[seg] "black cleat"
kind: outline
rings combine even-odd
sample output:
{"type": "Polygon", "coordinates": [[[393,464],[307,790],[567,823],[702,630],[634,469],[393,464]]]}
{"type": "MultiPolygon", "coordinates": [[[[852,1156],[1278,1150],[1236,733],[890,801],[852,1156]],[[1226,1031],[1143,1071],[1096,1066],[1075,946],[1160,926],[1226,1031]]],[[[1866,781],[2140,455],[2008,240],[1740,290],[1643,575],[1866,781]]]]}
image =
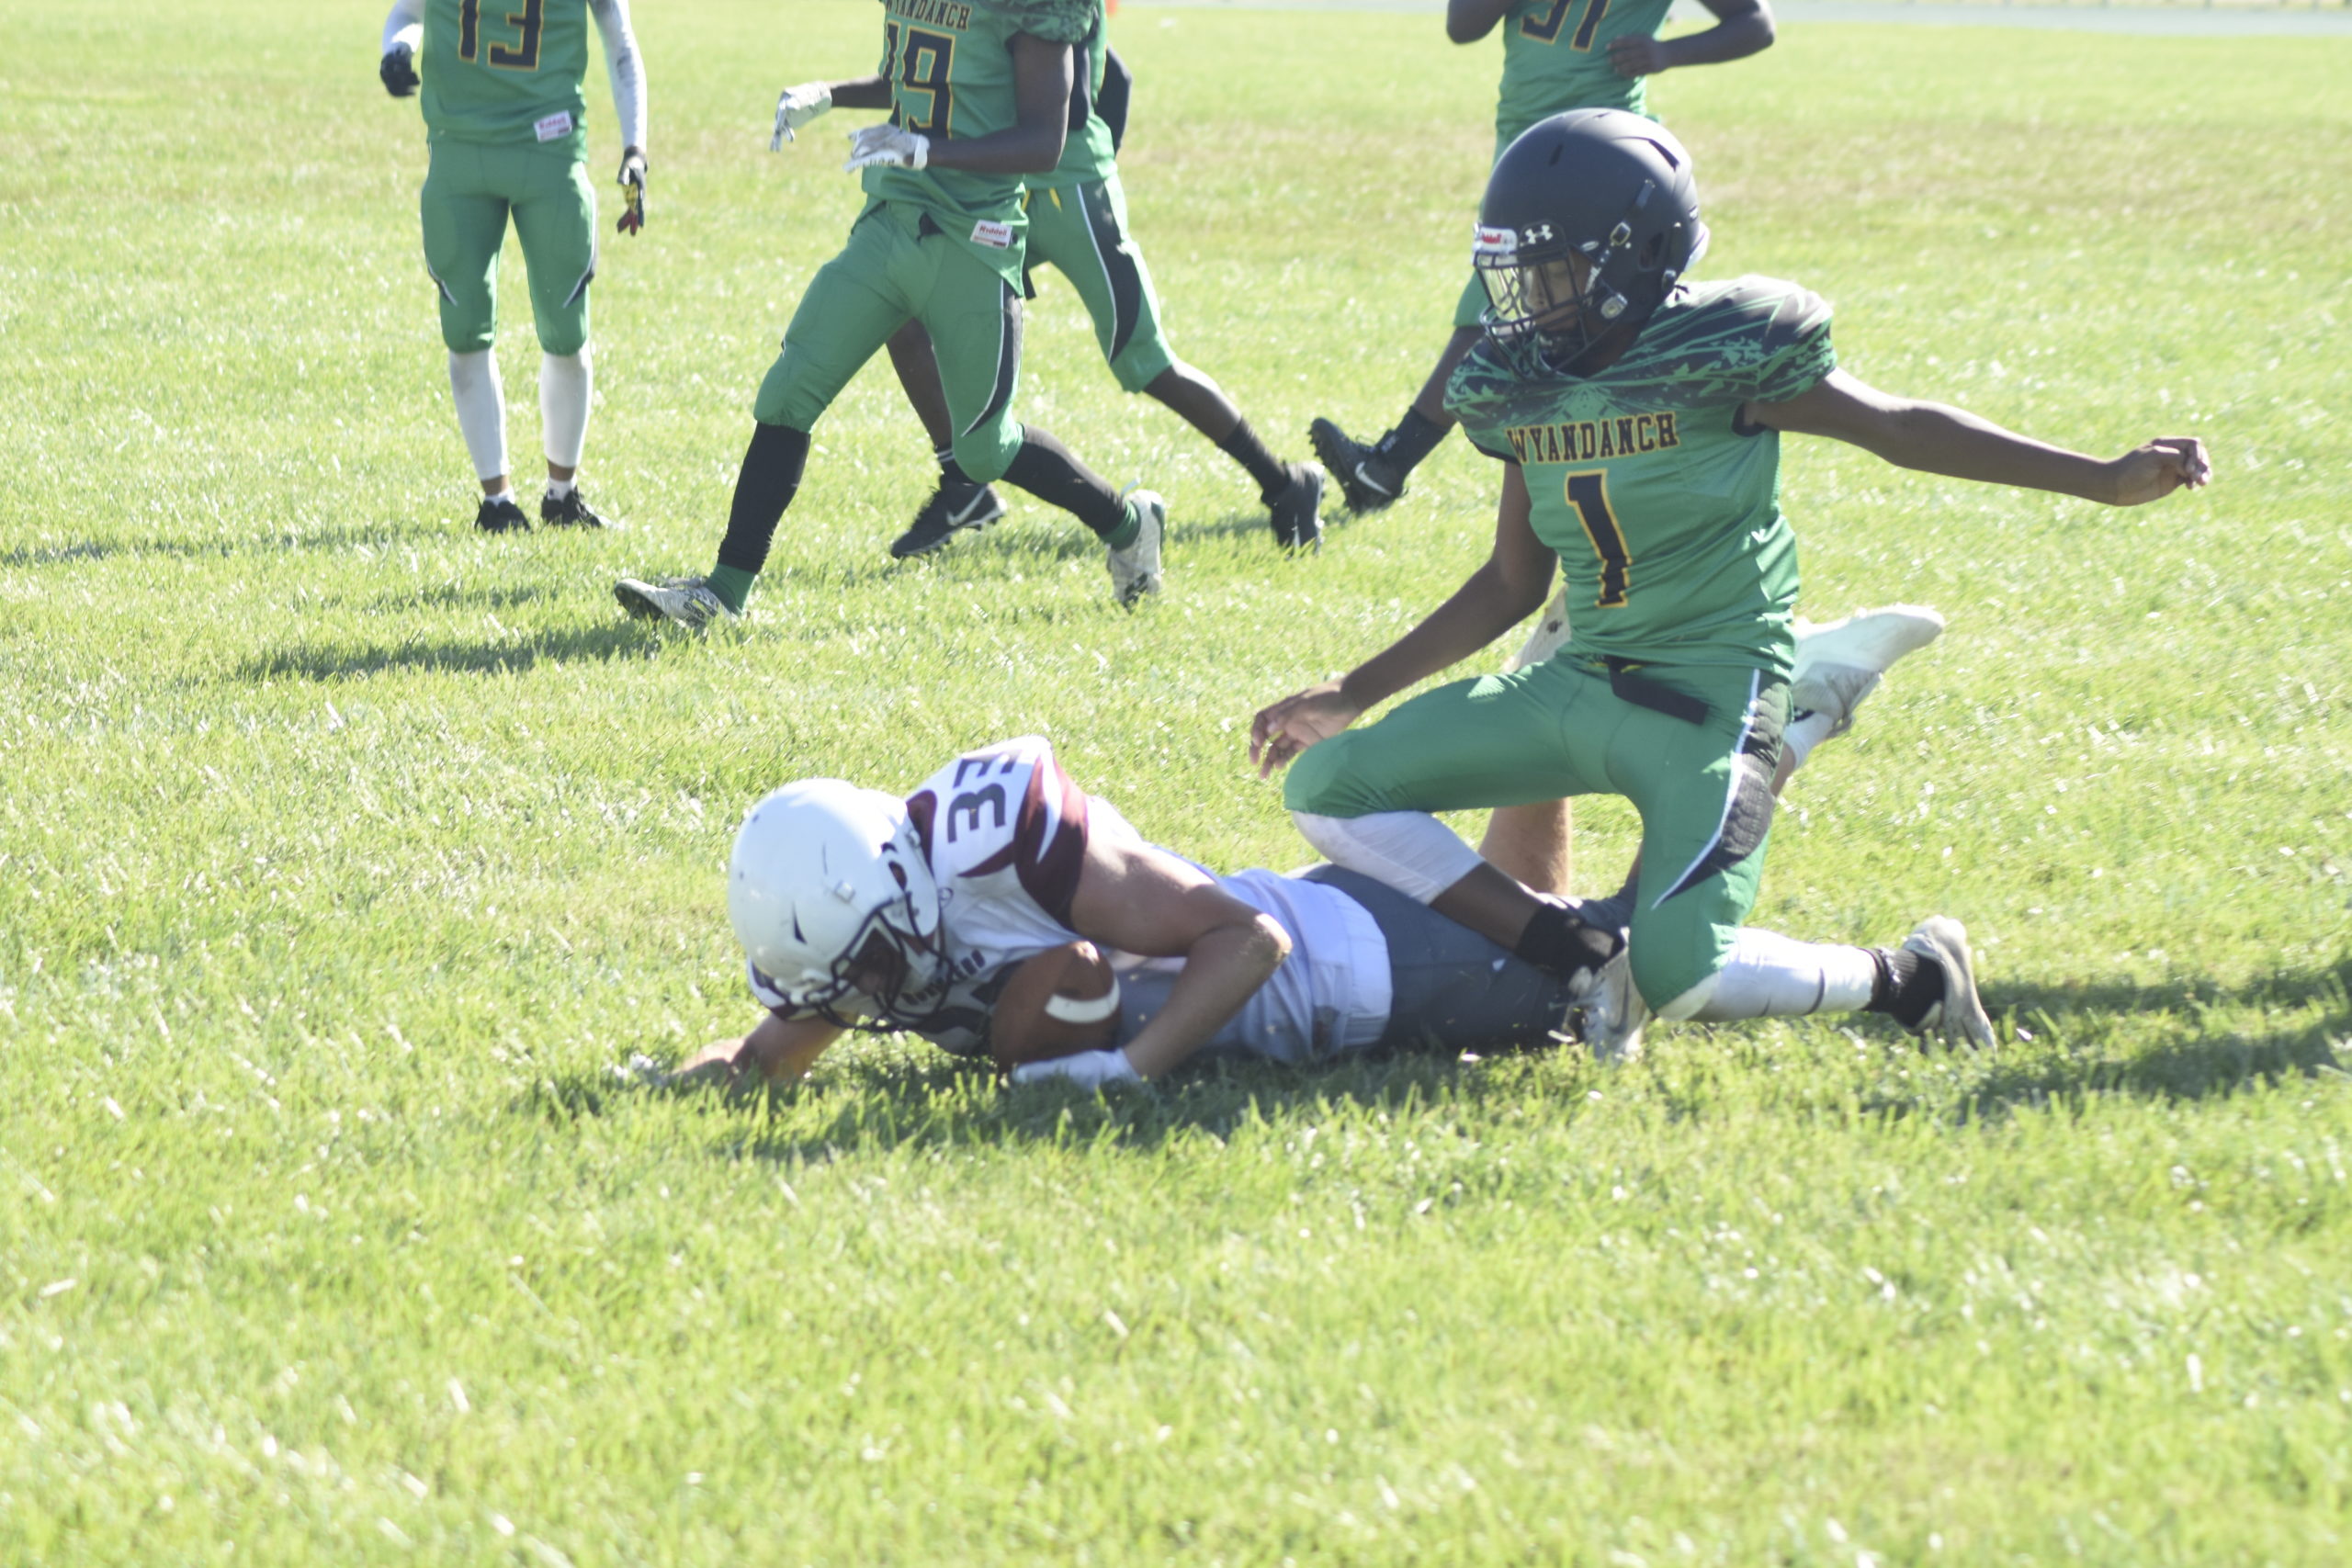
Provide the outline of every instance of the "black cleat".
{"type": "Polygon", "coordinates": [[[486,533],[526,532],[532,526],[528,516],[510,493],[498,496],[485,496],[481,501],[475,521],[476,529],[486,533]]]}
{"type": "Polygon", "coordinates": [[[1405,473],[1374,446],[1356,442],[1328,419],[1317,418],[1310,425],[1310,440],[1324,465],[1340,481],[1348,509],[1357,514],[1383,510],[1401,497],[1405,488],[1405,473]]]}
{"type": "Polygon", "coordinates": [[[1313,463],[1294,463],[1288,468],[1289,479],[1282,489],[1265,499],[1270,509],[1271,524],[1277,543],[1286,550],[1318,547],[1323,534],[1318,510],[1328,477],[1322,468],[1313,463]]]}
{"type": "Polygon", "coordinates": [[[550,525],[578,527],[591,529],[618,529],[620,524],[605,519],[590,507],[580,490],[576,487],[560,499],[550,493],[543,493],[539,508],[540,522],[550,525]]]}
{"type": "Polygon", "coordinates": [[[897,559],[928,554],[945,545],[956,532],[982,528],[1006,515],[1007,506],[989,484],[953,483],[944,478],[906,530],[889,547],[889,554],[897,559]]]}

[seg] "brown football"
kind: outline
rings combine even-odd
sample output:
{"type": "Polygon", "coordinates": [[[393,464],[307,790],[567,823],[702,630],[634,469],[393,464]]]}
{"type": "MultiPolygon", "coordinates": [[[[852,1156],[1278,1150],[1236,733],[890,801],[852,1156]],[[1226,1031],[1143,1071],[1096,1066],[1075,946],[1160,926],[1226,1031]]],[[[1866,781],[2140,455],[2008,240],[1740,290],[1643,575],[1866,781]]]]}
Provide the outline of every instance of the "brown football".
{"type": "Polygon", "coordinates": [[[1046,950],[1022,962],[1002,989],[991,1012],[989,1037],[992,1056],[1001,1076],[1019,1066],[1106,1047],[1114,1039],[1119,1022],[1118,982],[1109,964],[1092,943],[1080,940],[1046,950]]]}

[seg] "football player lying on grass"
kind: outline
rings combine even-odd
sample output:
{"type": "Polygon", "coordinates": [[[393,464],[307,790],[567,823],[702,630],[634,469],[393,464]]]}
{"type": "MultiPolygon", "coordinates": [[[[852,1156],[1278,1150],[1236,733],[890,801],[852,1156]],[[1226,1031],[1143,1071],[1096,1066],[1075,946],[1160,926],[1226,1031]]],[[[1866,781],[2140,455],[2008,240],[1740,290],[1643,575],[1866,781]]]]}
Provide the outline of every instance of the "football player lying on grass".
{"type": "Polygon", "coordinates": [[[1573,976],[1589,1046],[1628,1052],[1648,1016],[1712,1021],[1860,1010],[1885,1012],[1910,1029],[1991,1043],[1962,926],[1930,916],[1895,951],[1795,941],[1744,926],[1760,878],[1791,701],[1797,550],[1779,502],[1781,432],[1829,435],[1914,469],[2135,506],[2208,481],[2211,469],[2196,438],[2163,436],[2107,461],[2033,441],[1955,408],[1884,395],[1836,367],[1827,304],[1803,288],[1769,278],[1687,284],[1706,243],[1689,154],[1663,127],[1619,110],[1599,108],[1544,119],[1510,144],[1488,180],[1473,258],[1488,293],[1486,338],[1453,377],[1447,399],[1472,442],[1503,466],[1491,558],[1419,626],[1348,674],[1267,706],[1252,723],[1251,750],[1268,772],[1294,761],[1284,798],[1308,841],[1554,973],[1573,976]],[[1639,809],[1644,830],[1629,942],[1504,874],[1430,813],[1621,794],[1639,809]],[[1351,727],[1373,706],[1468,656],[1544,603],[1557,569],[1574,608],[1566,648],[1532,667],[1429,690],[1361,730],[1351,727]]]}
{"type": "MultiPolygon", "coordinates": [[[[763,799],[740,829],[728,874],[729,919],[746,951],[752,991],[770,1013],[748,1036],[714,1044],[684,1066],[679,1078],[736,1084],[797,1077],[848,1029],[912,1032],[961,1056],[989,1055],[1016,1082],[1059,1076],[1088,1086],[1159,1077],[1204,1048],[1305,1065],[1374,1047],[1486,1052],[1542,1046],[1577,1030],[1571,985],[1365,874],[1326,864],[1291,876],[1256,869],[1221,877],[1143,840],[1109,803],[1083,793],[1064,773],[1045,739],[1026,737],[957,757],[906,799],[831,779],[800,780],[763,799]]],[[[1918,646],[1941,622],[1928,611],[1855,615],[1820,637],[1814,678],[1845,720],[1876,681],[1891,639],[1918,646]]],[[[1626,909],[1599,899],[1588,918],[1614,929],[1626,909]]],[[[1538,855],[1566,874],[1565,841],[1538,855]]]]}

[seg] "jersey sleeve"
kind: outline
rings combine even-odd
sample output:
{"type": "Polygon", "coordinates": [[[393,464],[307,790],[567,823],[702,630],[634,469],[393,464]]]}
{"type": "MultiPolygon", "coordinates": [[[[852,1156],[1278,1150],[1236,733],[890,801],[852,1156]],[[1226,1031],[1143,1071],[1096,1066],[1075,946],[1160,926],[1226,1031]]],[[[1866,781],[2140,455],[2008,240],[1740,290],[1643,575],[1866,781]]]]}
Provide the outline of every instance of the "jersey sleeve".
{"type": "Polygon", "coordinates": [[[1052,42],[1074,45],[1083,42],[1095,29],[1099,0],[978,0],[978,4],[1005,17],[1016,32],[1028,34],[1052,42]]]}
{"type": "Polygon", "coordinates": [[[626,0],[590,0],[590,7],[605,46],[609,80],[624,146],[647,151],[647,89],[642,57],[638,47],[626,0]]]}
{"type": "Polygon", "coordinates": [[[1798,285],[1766,278],[1742,277],[1717,301],[1723,365],[1734,393],[1741,401],[1782,402],[1800,396],[1829,375],[1838,363],[1831,339],[1832,309],[1822,297],[1798,285]]]}
{"type": "Polygon", "coordinates": [[[1523,397],[1524,383],[1503,360],[1502,352],[1490,340],[1481,339],[1449,377],[1443,407],[1460,422],[1466,438],[1482,454],[1508,463],[1518,460],[1503,433],[1511,420],[1515,391],[1523,397]]]}
{"type": "Polygon", "coordinates": [[[907,802],[942,891],[953,899],[972,899],[1015,907],[1025,905],[1057,927],[1069,928],[1073,902],[1091,836],[1091,800],[1063,772],[1046,740],[1030,736],[961,756],[930,780],[907,802]]]}

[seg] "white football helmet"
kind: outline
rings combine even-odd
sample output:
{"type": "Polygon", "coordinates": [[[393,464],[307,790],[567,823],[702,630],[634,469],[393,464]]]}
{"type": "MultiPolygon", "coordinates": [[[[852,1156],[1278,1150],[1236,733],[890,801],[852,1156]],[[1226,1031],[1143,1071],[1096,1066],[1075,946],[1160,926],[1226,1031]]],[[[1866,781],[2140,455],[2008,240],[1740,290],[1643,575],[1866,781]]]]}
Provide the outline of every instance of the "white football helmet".
{"type": "Polygon", "coordinates": [[[763,981],[795,1008],[835,1018],[842,1001],[862,995],[893,1025],[913,1027],[944,1000],[946,967],[939,892],[903,801],[882,792],[822,778],[802,780],[778,789],[754,806],[738,832],[728,874],[730,924],[763,981]],[[869,990],[857,984],[853,972],[886,976],[869,990]]]}

